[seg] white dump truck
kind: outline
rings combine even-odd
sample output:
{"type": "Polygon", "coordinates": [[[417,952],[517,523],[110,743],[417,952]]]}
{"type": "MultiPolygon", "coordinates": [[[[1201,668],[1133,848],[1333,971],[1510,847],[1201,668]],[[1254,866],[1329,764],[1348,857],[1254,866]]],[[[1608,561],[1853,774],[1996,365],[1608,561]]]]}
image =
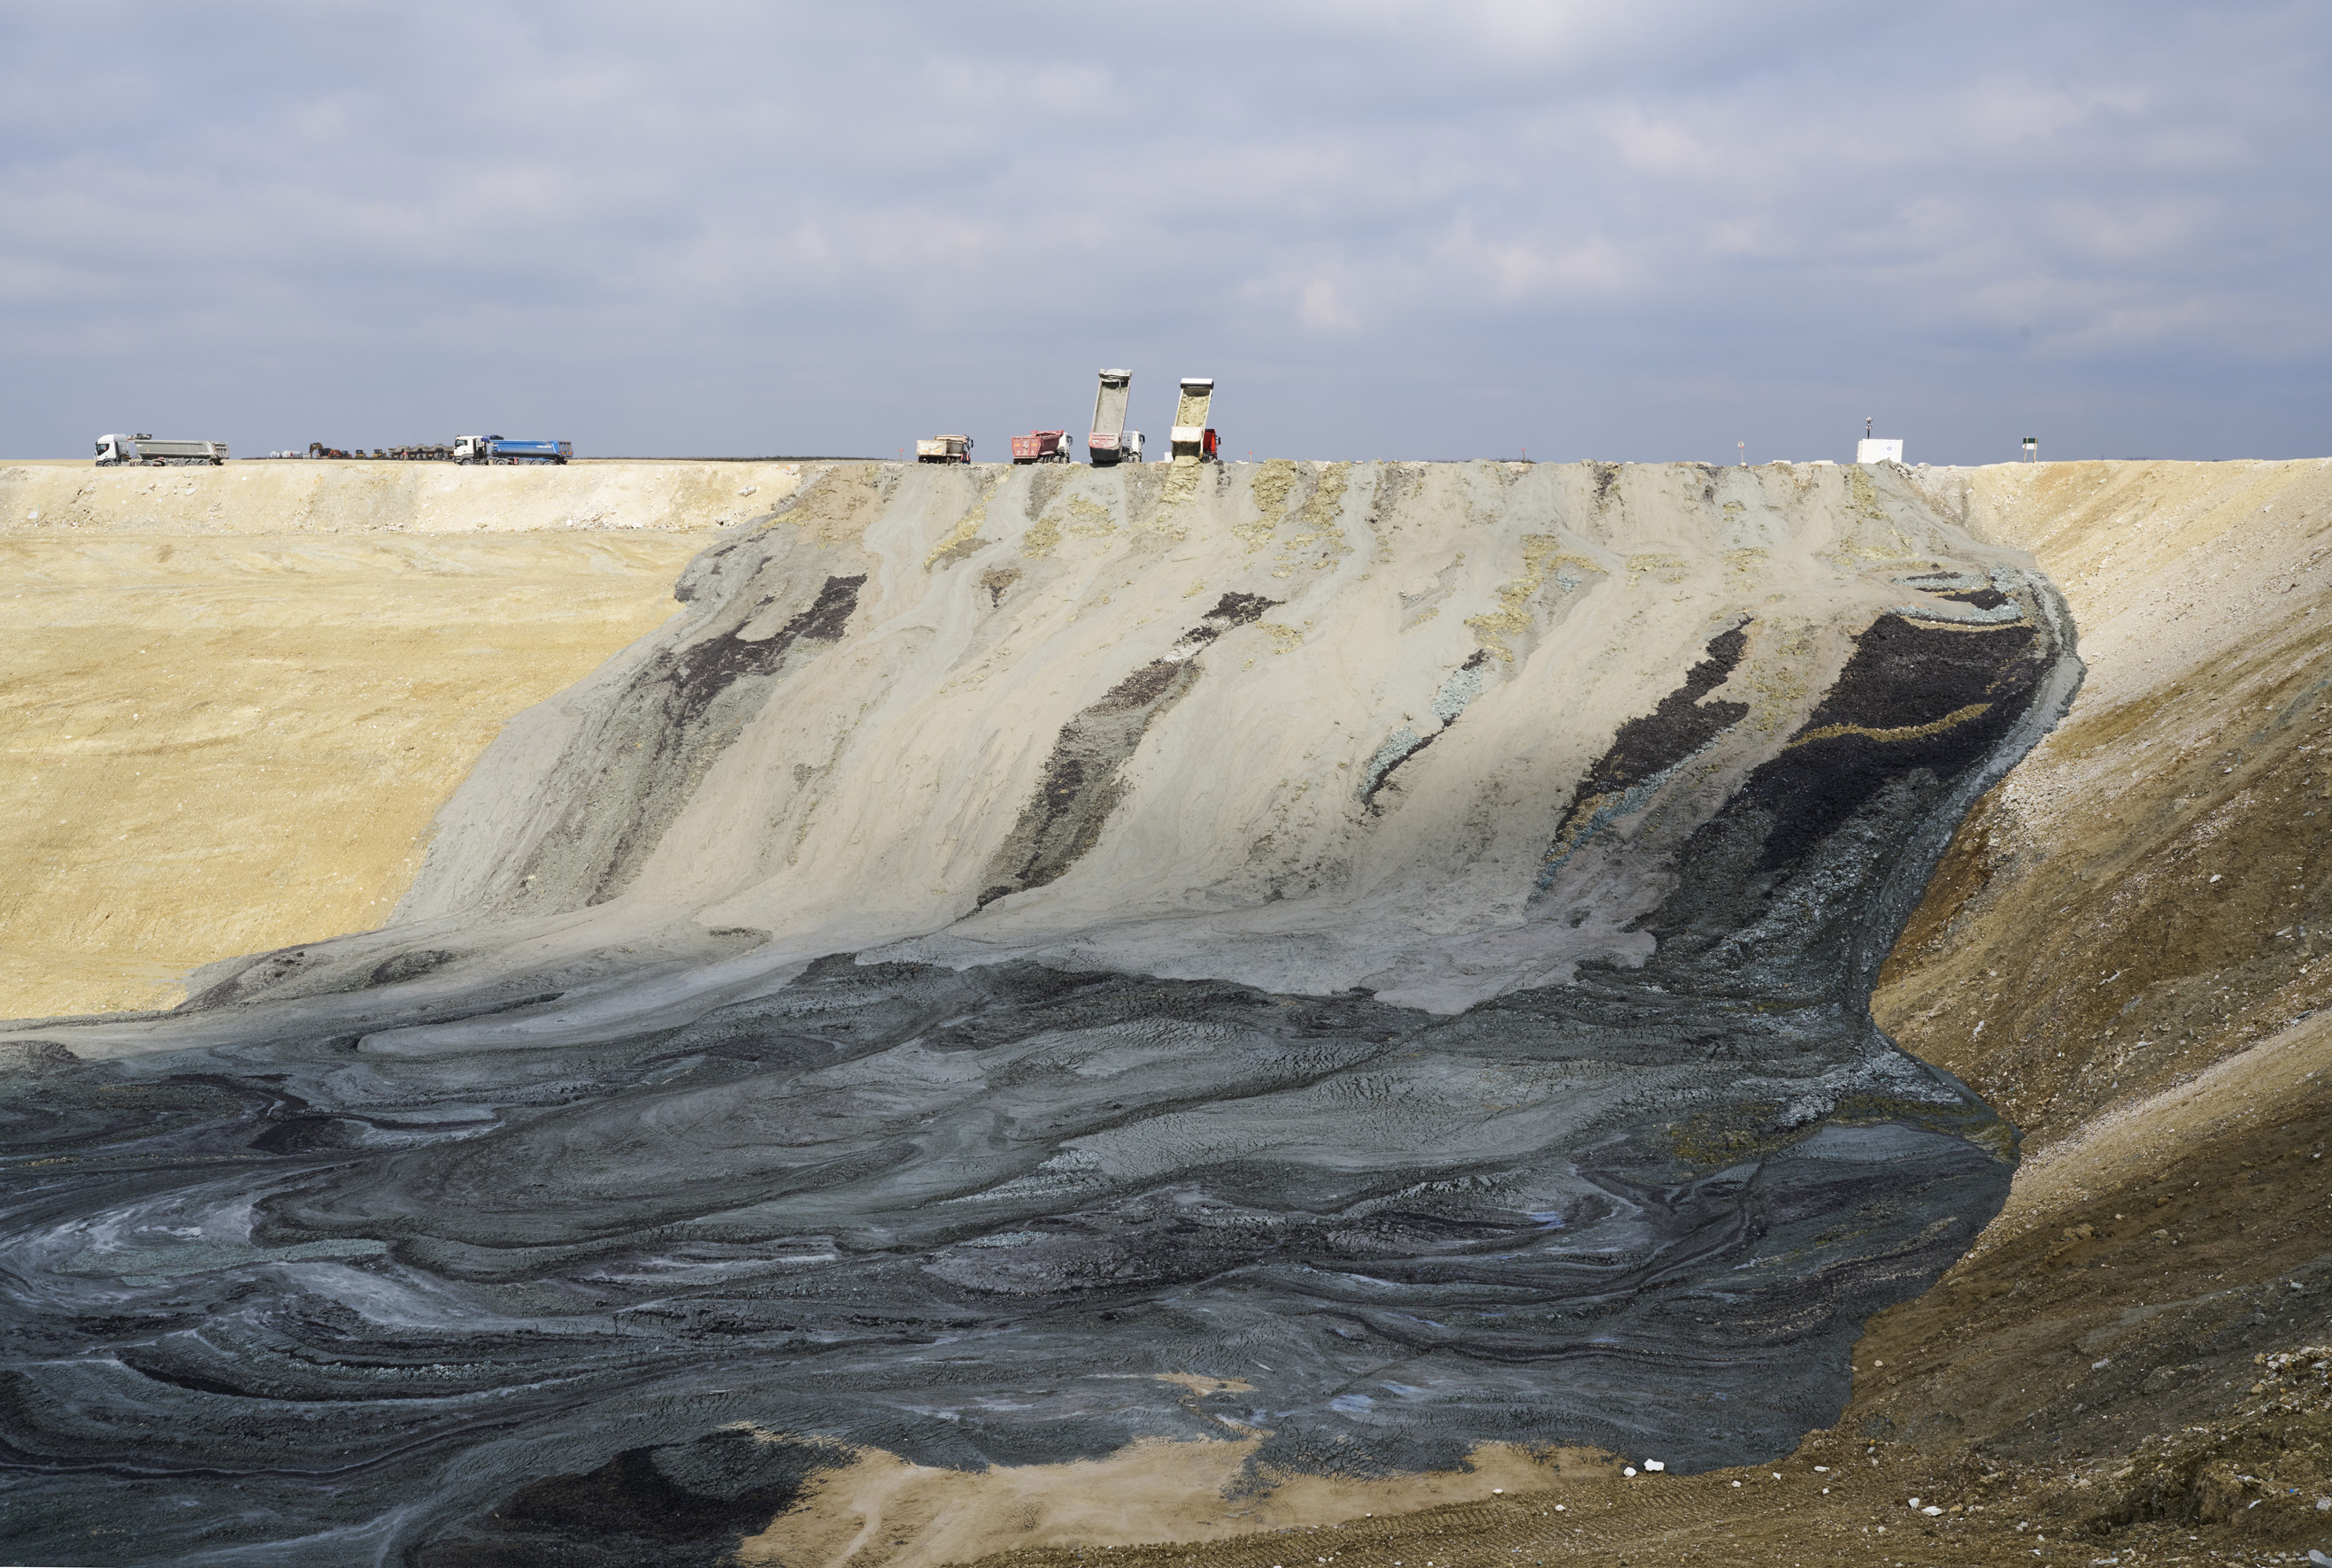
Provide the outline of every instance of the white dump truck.
{"type": "Polygon", "coordinates": [[[972,460],[970,455],[974,444],[972,438],[966,435],[954,434],[917,440],[916,445],[917,462],[926,464],[970,464],[972,460]]]}
{"type": "Polygon", "coordinates": [[[1182,378],[1177,412],[1171,435],[1172,462],[1187,465],[1210,461],[1219,461],[1218,432],[1209,425],[1211,398],[1215,383],[1212,378],[1182,378]]]}
{"type": "Polygon", "coordinates": [[[1087,445],[1090,462],[1096,466],[1113,465],[1123,462],[1142,463],[1144,439],[1141,431],[1125,429],[1125,419],[1130,393],[1131,371],[1126,369],[1102,369],[1087,445]]]}
{"type": "Polygon", "coordinates": [[[221,465],[229,456],[228,445],[223,442],[195,440],[159,440],[148,434],[129,435],[116,434],[100,436],[96,443],[95,465],[221,465]]]}

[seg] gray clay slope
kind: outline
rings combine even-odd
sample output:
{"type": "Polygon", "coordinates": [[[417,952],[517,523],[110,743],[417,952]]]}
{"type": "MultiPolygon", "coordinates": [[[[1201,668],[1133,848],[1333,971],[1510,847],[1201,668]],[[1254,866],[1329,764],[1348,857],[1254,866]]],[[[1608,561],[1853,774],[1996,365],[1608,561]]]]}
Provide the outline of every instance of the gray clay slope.
{"type": "Polygon", "coordinates": [[[1446,1467],[1483,1441],[1594,1443],[1688,1469],[1773,1456],[1838,1410],[1862,1319],[1926,1286],[2002,1201],[2014,1134],[1956,1083],[1894,1049],[1868,1019],[1870,980],[1956,821],[2061,712],[2079,674],[2061,601],[2023,558],[1960,534],[1894,470],[1270,464],[1222,470],[832,470],[691,566],[672,625],[509,729],[445,812],[426,868],[391,928],[226,966],[177,1014],[19,1030],[5,1094],[9,1546],[86,1562],[709,1562],[856,1444],[952,1467],[1093,1457],[1139,1438],[1264,1435],[1256,1474],[1446,1467]],[[1168,1373],[1242,1380],[1250,1391],[1194,1399],[1168,1373]]]}

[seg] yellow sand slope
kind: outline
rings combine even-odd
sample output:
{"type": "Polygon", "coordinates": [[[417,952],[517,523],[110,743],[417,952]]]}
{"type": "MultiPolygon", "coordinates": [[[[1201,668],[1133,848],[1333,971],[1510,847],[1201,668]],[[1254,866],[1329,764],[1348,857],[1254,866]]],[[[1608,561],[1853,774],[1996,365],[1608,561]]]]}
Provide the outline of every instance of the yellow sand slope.
{"type": "Polygon", "coordinates": [[[97,470],[84,464],[0,464],[0,631],[11,652],[0,676],[0,1018],[167,1007],[181,998],[177,977],[206,961],[380,923],[409,879],[431,817],[508,717],[570,684],[672,613],[671,584],[714,529],[790,492],[798,474],[787,465],[604,464],[541,470],[468,469],[435,464],[282,462],[201,468],[97,470]]]}

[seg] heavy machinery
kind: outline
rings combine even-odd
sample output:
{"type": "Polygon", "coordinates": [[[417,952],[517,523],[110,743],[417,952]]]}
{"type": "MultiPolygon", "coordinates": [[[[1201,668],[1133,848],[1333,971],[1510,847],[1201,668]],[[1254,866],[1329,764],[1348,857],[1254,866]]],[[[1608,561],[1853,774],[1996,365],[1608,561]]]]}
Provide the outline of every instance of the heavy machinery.
{"type": "Polygon", "coordinates": [[[917,462],[924,464],[970,464],[974,442],[968,435],[941,435],[931,439],[919,439],[916,444],[917,462]]]}
{"type": "Polygon", "coordinates": [[[1125,429],[1124,422],[1130,393],[1131,370],[1104,368],[1099,372],[1099,385],[1087,445],[1090,461],[1095,466],[1113,465],[1122,462],[1142,462],[1143,441],[1142,432],[1125,429]]]}
{"type": "Polygon", "coordinates": [[[1211,378],[1183,378],[1180,384],[1180,395],[1174,423],[1170,434],[1171,459],[1177,464],[1192,464],[1208,461],[1219,461],[1218,433],[1209,424],[1214,381],[1211,378]]]}
{"type": "Polygon", "coordinates": [[[361,447],[351,451],[331,447],[319,442],[311,442],[306,454],[311,460],[365,458],[404,461],[452,461],[455,455],[454,447],[444,445],[407,445],[367,451],[361,447]]]}
{"type": "Polygon", "coordinates": [[[499,435],[456,435],[453,448],[453,461],[464,464],[566,464],[572,455],[572,445],[569,442],[551,440],[511,440],[499,435]]]}
{"type": "Polygon", "coordinates": [[[1066,439],[1066,430],[1033,432],[1012,439],[1012,460],[1015,464],[1027,464],[1042,463],[1068,463],[1074,460],[1066,439]]]}
{"type": "Polygon", "coordinates": [[[222,464],[229,456],[228,445],[223,442],[191,440],[158,440],[148,434],[129,435],[114,434],[100,437],[96,444],[96,466],[222,464]]]}

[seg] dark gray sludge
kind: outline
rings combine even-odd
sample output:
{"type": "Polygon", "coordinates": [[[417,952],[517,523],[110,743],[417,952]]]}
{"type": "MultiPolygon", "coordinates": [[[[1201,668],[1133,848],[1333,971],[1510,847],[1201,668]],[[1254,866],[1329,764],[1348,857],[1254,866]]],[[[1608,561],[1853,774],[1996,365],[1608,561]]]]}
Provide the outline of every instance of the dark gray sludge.
{"type": "MultiPolygon", "coordinates": [[[[1923,1286],[1999,1205],[2008,1169],[1980,1144],[1999,1131],[1982,1108],[1898,1055],[1868,1056],[1843,1009],[1724,1012],[1633,988],[1625,979],[1505,999],[1451,1021],[1351,998],[1276,998],[1239,987],[1008,966],[964,973],[834,960],[780,993],[631,1046],[444,1067],[275,1045],[215,1065],[195,1052],[105,1066],[60,1063],[11,1083],[5,1456],[12,1546],[92,1563],[181,1560],[207,1547],[254,1563],[302,1535],[304,1561],[358,1561],[559,1534],[540,1485],[691,1450],[728,1426],[881,1447],[930,1464],[1029,1463],[1097,1454],[1144,1435],[1222,1435],[1156,1373],[1194,1372],[1254,1384],[1202,1408],[1270,1430],[1262,1463],[1362,1473],[1454,1463],[1481,1439],[1593,1441],[1692,1468],[1775,1452],[1832,1411],[1846,1390],[1842,1349],[1868,1311],[1923,1286]],[[136,1519],[118,1544],[90,1531],[136,1519]]],[[[739,1451],[798,1465],[791,1446],[739,1451]]]]}

